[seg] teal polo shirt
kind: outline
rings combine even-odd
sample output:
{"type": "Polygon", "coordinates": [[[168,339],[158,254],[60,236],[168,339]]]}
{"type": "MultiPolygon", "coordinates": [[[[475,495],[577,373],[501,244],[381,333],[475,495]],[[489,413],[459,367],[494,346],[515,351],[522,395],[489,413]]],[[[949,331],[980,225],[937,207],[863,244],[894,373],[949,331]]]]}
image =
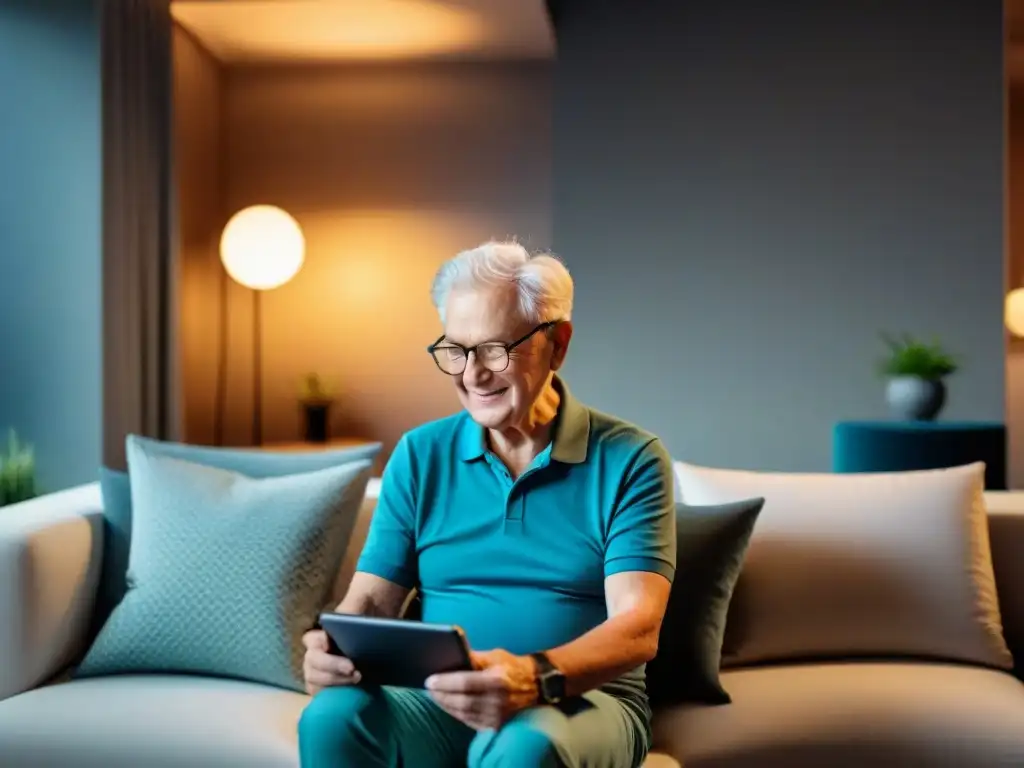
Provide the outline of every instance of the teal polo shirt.
{"type": "MultiPolygon", "coordinates": [[[[380,495],[357,569],[421,592],[423,621],[460,625],[474,650],[502,648],[518,655],[549,649],[573,640],[608,619],[603,580],[613,574],[630,571],[655,572],[673,580],[676,554],[674,484],[670,457],[659,438],[631,424],[582,405],[557,378],[554,382],[561,396],[551,443],[516,480],[488,449],[484,430],[464,412],[415,428],[401,438],[383,474],[380,495]]],[[[646,704],[642,666],[606,687],[608,691],[646,704]]]]}

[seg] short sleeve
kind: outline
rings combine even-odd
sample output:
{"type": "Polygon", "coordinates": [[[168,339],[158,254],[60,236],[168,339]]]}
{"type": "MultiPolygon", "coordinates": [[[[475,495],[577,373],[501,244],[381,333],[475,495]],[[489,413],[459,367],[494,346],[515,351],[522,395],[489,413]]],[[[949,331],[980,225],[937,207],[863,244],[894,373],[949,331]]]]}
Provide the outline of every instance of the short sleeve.
{"type": "Polygon", "coordinates": [[[357,570],[374,575],[410,589],[416,587],[418,576],[415,536],[416,506],[414,465],[408,441],[404,436],[397,445],[390,458],[383,474],[379,495],[369,528],[366,541],[357,564],[357,570]]]}
{"type": "Polygon", "coordinates": [[[677,545],[673,471],[670,456],[660,440],[655,439],[644,446],[623,476],[617,505],[610,520],[605,552],[605,576],[628,571],[658,572],[672,582],[675,574],[677,545]]]}

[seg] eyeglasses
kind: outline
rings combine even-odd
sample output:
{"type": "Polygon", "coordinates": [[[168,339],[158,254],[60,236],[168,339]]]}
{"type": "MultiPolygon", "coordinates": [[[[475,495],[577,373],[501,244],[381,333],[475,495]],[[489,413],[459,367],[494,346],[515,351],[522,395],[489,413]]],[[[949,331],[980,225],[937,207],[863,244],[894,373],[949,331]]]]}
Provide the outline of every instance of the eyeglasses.
{"type": "Polygon", "coordinates": [[[496,342],[484,342],[468,348],[447,340],[442,336],[427,348],[439,369],[449,375],[460,375],[465,371],[470,353],[474,353],[478,362],[491,372],[500,373],[506,370],[509,364],[511,351],[528,340],[536,334],[557,325],[560,321],[550,321],[537,326],[524,336],[510,343],[496,342]]]}

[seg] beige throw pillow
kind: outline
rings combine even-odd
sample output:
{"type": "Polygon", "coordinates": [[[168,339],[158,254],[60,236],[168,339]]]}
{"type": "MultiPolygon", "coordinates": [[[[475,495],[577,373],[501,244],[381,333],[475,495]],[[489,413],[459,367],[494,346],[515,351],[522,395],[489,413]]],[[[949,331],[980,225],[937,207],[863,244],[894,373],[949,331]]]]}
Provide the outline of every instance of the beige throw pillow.
{"type": "Polygon", "coordinates": [[[772,661],[860,657],[903,657],[954,661],[1008,669],[1014,663],[1004,638],[989,545],[982,462],[948,469],[866,474],[773,473],[709,468],[678,462],[674,463],[682,503],[708,506],[760,496],[767,499],[751,540],[731,604],[723,649],[722,667],[772,661]]]}

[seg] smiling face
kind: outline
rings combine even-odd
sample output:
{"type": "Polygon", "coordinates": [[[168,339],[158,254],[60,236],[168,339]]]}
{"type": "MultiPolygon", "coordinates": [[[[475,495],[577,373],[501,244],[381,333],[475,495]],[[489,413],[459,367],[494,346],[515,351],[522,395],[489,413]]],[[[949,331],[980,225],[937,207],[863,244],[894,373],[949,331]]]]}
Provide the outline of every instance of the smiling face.
{"type": "MultiPolygon", "coordinates": [[[[470,355],[463,374],[452,376],[462,405],[475,421],[486,428],[500,430],[525,422],[533,405],[544,390],[552,375],[562,364],[571,334],[571,325],[565,323],[548,332],[538,332],[509,352],[507,369],[497,372],[488,369],[477,354],[470,355]]],[[[445,307],[445,339],[468,348],[487,342],[511,343],[531,332],[537,325],[524,320],[519,315],[517,297],[513,287],[454,290],[449,294],[445,307]]]]}

